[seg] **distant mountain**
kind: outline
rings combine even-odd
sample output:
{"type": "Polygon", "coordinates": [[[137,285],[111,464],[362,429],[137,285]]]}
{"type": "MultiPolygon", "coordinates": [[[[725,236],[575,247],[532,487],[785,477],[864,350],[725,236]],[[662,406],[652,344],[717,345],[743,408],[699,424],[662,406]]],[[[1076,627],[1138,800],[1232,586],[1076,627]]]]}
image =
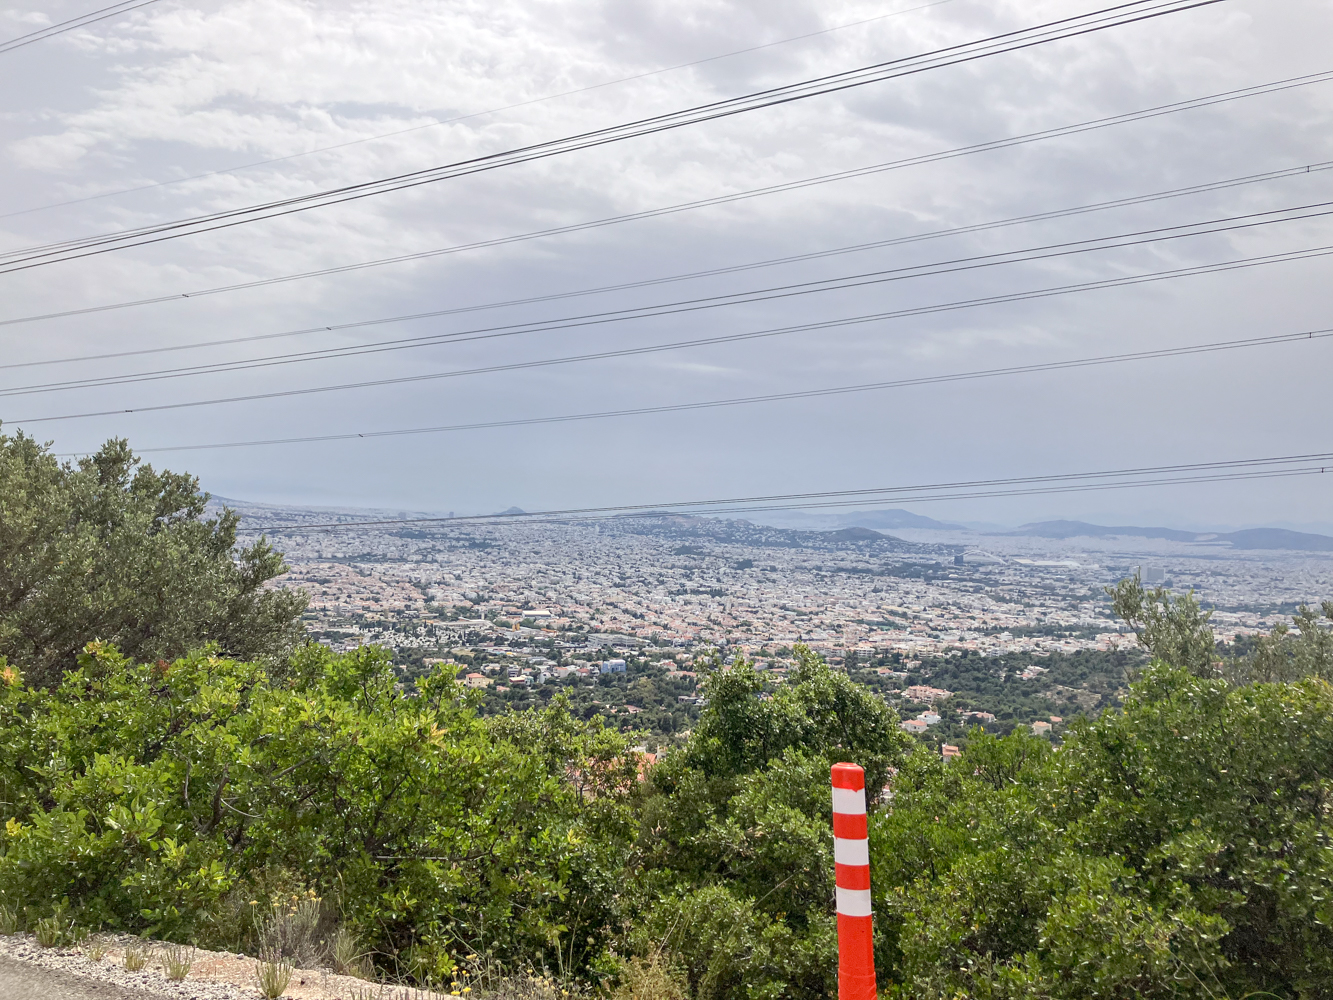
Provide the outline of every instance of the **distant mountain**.
{"type": "Polygon", "coordinates": [[[676,547],[680,554],[716,554],[714,550],[698,544],[704,542],[746,545],[760,547],[818,549],[845,551],[853,546],[859,551],[869,550],[878,553],[892,553],[925,558],[952,558],[955,547],[910,542],[868,528],[854,527],[829,531],[783,528],[724,518],[683,514],[651,515],[646,514],[603,522],[603,529],[659,537],[685,543],[676,547]]]}
{"type": "Polygon", "coordinates": [[[830,541],[841,541],[890,540],[899,541],[870,528],[854,526],[826,533],[825,537],[830,541]]]}
{"type": "Polygon", "coordinates": [[[1325,535],[1292,531],[1287,529],[1267,528],[1241,530],[1217,536],[1229,540],[1235,549],[1283,549],[1301,551],[1333,551],[1333,537],[1325,535]]]}
{"type": "Polygon", "coordinates": [[[1102,526],[1080,521],[1064,520],[1054,520],[1023,525],[1007,534],[1058,539],[1078,537],[1102,537],[1123,536],[1161,539],[1186,542],[1198,541],[1201,533],[1165,528],[1118,526],[1102,526]]]}
{"type": "Polygon", "coordinates": [[[912,528],[942,530],[965,530],[961,525],[939,521],[901,509],[888,509],[856,512],[838,515],[838,523],[851,527],[878,529],[891,529],[912,528]]]}
{"type": "Polygon", "coordinates": [[[1232,549],[1243,550],[1263,549],[1297,551],[1333,551],[1333,537],[1324,535],[1273,528],[1246,529],[1233,532],[1199,532],[1157,527],[1103,526],[1080,521],[1056,520],[1029,524],[1007,533],[1011,535],[1060,539],[1079,537],[1134,537],[1213,545],[1229,545],[1232,549]]]}

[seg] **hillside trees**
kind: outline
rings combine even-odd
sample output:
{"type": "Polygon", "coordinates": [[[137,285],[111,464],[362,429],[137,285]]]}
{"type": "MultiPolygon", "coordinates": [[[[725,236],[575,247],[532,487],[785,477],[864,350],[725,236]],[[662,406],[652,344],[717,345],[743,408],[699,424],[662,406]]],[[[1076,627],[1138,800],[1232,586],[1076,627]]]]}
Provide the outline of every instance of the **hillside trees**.
{"type": "Polygon", "coordinates": [[[1134,629],[1139,642],[1155,659],[1188,669],[1194,675],[1205,678],[1223,676],[1235,683],[1294,681],[1312,677],[1333,681],[1333,632],[1320,622],[1320,616],[1333,623],[1333,601],[1323,601],[1319,611],[1301,605],[1290,626],[1278,624],[1269,635],[1255,637],[1240,654],[1229,654],[1220,647],[1209,624],[1211,612],[1205,612],[1192,593],[1174,596],[1162,588],[1146,591],[1137,575],[1106,589],[1116,613],[1134,629]]]}
{"type": "Polygon", "coordinates": [[[866,768],[868,788],[881,788],[908,745],[895,714],[874,694],[832,670],[805,646],[796,647],[798,664],[786,683],[771,694],[751,663],[740,661],[725,670],[715,663],[703,686],[709,702],[687,746],[654,767],[638,807],[640,829],[634,879],[645,892],[633,939],[639,949],[667,948],[683,968],[698,1000],[726,997],[821,999],[836,988],[836,927],[833,912],[833,861],[829,822],[829,766],[841,760],[856,760],[866,768]]]}
{"type": "Polygon", "coordinates": [[[615,880],[597,875],[618,868],[617,845],[625,841],[624,799],[634,784],[635,762],[618,733],[571,719],[561,705],[521,719],[481,720],[450,676],[431,676],[414,698],[402,695],[384,650],[368,649],[338,657],[315,645],[297,651],[289,677],[275,685],[261,667],[198,653],[169,664],[136,664],[105,644],[92,644],[54,692],[28,688],[11,667],[0,676],[0,791],[8,816],[0,838],[0,901],[40,916],[60,904],[83,926],[130,930],[231,948],[253,944],[253,899],[270,900],[292,891],[315,891],[389,971],[438,982],[449,975],[458,954],[485,953],[508,965],[545,961],[579,970],[604,949],[614,927],[606,915],[615,880]]]}
{"type": "Polygon", "coordinates": [[[1156,661],[1134,686],[1122,712],[1077,722],[1057,752],[1022,731],[1000,740],[977,732],[958,761],[948,764],[919,751],[895,777],[893,802],[870,818],[872,877],[885,972],[902,997],[1050,998],[1239,997],[1261,991],[1280,997],[1326,1000],[1333,989],[1333,689],[1324,680],[1236,685],[1156,661]]]}
{"type": "Polygon", "coordinates": [[[212,519],[204,514],[208,496],[200,492],[195,478],[142,465],[123,440],[109,440],[94,456],[63,464],[30,436],[0,434],[0,654],[22,668],[30,684],[55,685],[87,641],[113,642],[125,655],[142,660],[173,659],[210,642],[223,654],[246,660],[285,655],[303,638],[299,620],[306,599],[299,592],[267,590],[263,584],[286,571],[281,556],[262,540],[235,553],[238,517],[229,510],[212,519]]]}

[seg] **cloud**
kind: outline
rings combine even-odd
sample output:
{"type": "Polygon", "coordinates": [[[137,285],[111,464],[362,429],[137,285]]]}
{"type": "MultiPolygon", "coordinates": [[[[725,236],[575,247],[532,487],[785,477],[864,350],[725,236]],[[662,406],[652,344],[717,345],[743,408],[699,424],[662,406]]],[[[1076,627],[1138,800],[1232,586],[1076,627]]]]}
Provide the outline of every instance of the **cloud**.
{"type": "MultiPolygon", "coordinates": [[[[492,152],[979,37],[1087,9],[1063,0],[963,0],[667,73],[655,70],[887,13],[883,3],[800,0],[499,0],[446,4],[224,0],[203,10],[153,6],[0,64],[24,89],[0,111],[0,213],[170,180],[167,186],[0,219],[3,246],[22,246],[315,191],[492,152]],[[232,167],[350,141],[344,148],[233,172],[232,167]],[[486,111],[638,75],[639,79],[480,116],[486,111]]],[[[593,220],[953,148],[1323,69],[1333,10],[1315,0],[1276,5],[1240,0],[1166,19],[484,175],[1,279],[7,316],[191,291],[593,220]]],[[[703,496],[745,489],[785,486],[794,466],[823,482],[854,487],[890,468],[911,479],[1020,473],[1297,449],[1328,423],[1324,346],[1294,349],[591,424],[154,459],[192,468],[223,495],[331,498],[458,508],[651,500],[684,488],[703,496]],[[511,459],[515,433],[559,443],[538,458],[511,459]],[[610,474],[603,456],[653,454],[640,475],[610,474]]],[[[0,330],[0,354],[29,361],[242,337],[685,274],[1333,159],[1333,86],[1322,85],[1100,131],[652,219],[384,268],[0,330]]],[[[602,362],[33,426],[71,449],[123,432],[141,446],[427,425],[475,414],[531,416],[837,385],[1278,332],[1323,322],[1332,288],[1315,261],[602,362]]],[[[562,330],[98,390],[0,398],[6,420],[410,376],[908,309],[1333,242],[1327,219],[1213,237],[950,274],[629,322],[594,322],[562,330]]],[[[440,333],[457,333],[898,268],[1333,198],[1333,172],[1142,206],[763,269],[455,316],[137,358],[1,372],[6,385],[440,333]]],[[[1266,505],[1290,520],[1309,519],[1323,502],[1318,486],[1256,484],[1180,499],[1212,507],[1197,517],[1242,521],[1266,505]]],[[[1000,520],[1000,508],[944,514],[1000,520]]]]}
{"type": "Polygon", "coordinates": [[[66,131],[60,134],[31,136],[9,142],[7,150],[14,163],[27,169],[39,171],[67,171],[78,163],[97,142],[97,137],[86,132],[66,131]]]}

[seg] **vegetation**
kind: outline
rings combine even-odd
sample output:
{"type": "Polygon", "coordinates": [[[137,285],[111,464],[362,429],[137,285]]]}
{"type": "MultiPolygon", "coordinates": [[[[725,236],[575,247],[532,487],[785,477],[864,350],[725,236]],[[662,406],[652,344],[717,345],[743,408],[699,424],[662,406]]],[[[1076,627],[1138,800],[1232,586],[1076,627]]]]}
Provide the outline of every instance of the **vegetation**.
{"type": "Polygon", "coordinates": [[[195,955],[195,948],[177,944],[171,944],[162,949],[162,965],[164,973],[170,981],[179,982],[184,981],[193,966],[195,955]]]}
{"type": "Polygon", "coordinates": [[[528,687],[507,684],[503,673],[496,675],[496,685],[509,688],[501,693],[493,687],[483,688],[478,710],[485,715],[546,707],[555,698],[563,696],[572,714],[585,719],[601,717],[605,725],[632,734],[641,734],[650,747],[692,730],[699,719],[696,684],[693,678],[668,676],[668,671],[678,666],[673,660],[652,660],[625,654],[627,669],[625,673],[595,674],[586,678],[575,676],[528,687]]]}
{"type": "Polygon", "coordinates": [[[931,729],[932,739],[960,743],[977,723],[963,713],[986,712],[997,718],[983,727],[992,734],[1006,734],[1017,728],[1055,715],[1070,721],[1078,715],[1095,716],[1108,709],[1118,707],[1128,691],[1130,675],[1147,664],[1147,658],[1138,649],[1126,648],[1114,650],[1082,650],[1070,653],[983,655],[967,650],[956,656],[928,657],[908,669],[885,658],[885,665],[905,676],[877,676],[875,667],[850,670],[851,676],[887,697],[907,719],[929,706],[902,698],[901,691],[912,685],[926,685],[954,692],[948,701],[934,706],[943,721],[931,729]],[[1027,668],[1036,668],[1035,675],[1022,676],[1027,668]]]}
{"type": "Polygon", "coordinates": [[[292,978],[294,967],[290,960],[268,953],[255,962],[253,975],[255,984],[261,996],[270,1000],[274,1000],[285,992],[292,978]]]}
{"type": "Polygon", "coordinates": [[[54,685],[89,639],[113,642],[125,654],[142,660],[173,659],[212,641],[225,654],[244,659],[280,658],[303,639],[298,618],[306,602],[300,593],[264,589],[262,584],[285,571],[280,555],[262,540],[235,554],[237,517],[229,511],[206,518],[207,495],[199,492],[197,479],[141,465],[123,440],[110,440],[94,455],[74,464],[62,463],[31,438],[0,434],[0,655],[22,665],[30,684],[54,685]]]}
{"type": "MultiPolygon", "coordinates": [[[[51,473],[51,504],[84,514],[51,520],[26,486],[2,500],[5,571],[26,597],[5,606],[8,659],[0,659],[0,930],[24,928],[55,944],[104,929],[257,955],[256,987],[276,997],[297,965],[319,964],[494,997],[594,992],[627,1000],[824,999],[837,987],[828,765],[848,758],[866,767],[878,966],[884,995],[915,1000],[1125,998],[1333,998],[1333,605],[1299,612],[1293,625],[1234,653],[1218,647],[1195,600],[1125,581],[1111,595],[1152,656],[1147,664],[1126,660],[1103,678],[1114,703],[1069,725],[1058,748],[1017,726],[1006,735],[973,728],[956,760],[904,735],[885,697],[798,645],[784,683],[744,659],[696,664],[704,704],[694,707],[691,731],[650,766],[631,748],[643,734],[611,727],[564,694],[502,705],[456,682],[457,663],[418,673],[406,686],[386,651],[370,647],[340,656],[319,645],[292,646],[280,613],[255,582],[281,562],[269,549],[231,561],[232,521],[206,521],[194,481],[141,469],[113,446],[78,468],[50,466],[25,438],[5,443],[6,483],[38,482],[51,473]],[[105,566],[100,544],[134,562],[110,583],[89,582],[63,565],[105,566]],[[155,578],[162,588],[130,601],[129,588],[155,578]],[[94,494],[119,515],[87,515],[94,494]],[[139,607],[163,625],[140,628],[139,607]]],[[[989,665],[962,661],[932,665],[931,681],[989,665]]],[[[1105,662],[1070,658],[1059,665],[1066,679],[1105,662]]],[[[626,698],[641,675],[609,681],[626,698]]],[[[127,948],[126,968],[148,960],[127,948]]]]}
{"type": "Polygon", "coordinates": [[[835,963],[826,768],[844,756],[866,765],[871,789],[891,783],[892,797],[871,812],[880,972],[903,997],[1237,996],[1258,988],[1289,997],[1324,997],[1333,978],[1328,901],[1333,689],[1321,678],[1247,684],[1155,662],[1135,684],[1123,710],[1072,726],[1060,751],[1020,731],[1002,738],[975,731],[958,762],[907,742],[883,701],[801,649],[792,681],[767,698],[763,675],[746,662],[712,670],[705,683],[709,701],[694,735],[641,780],[625,736],[569,714],[565,706],[482,718],[450,676],[426,678],[416,698],[399,693],[388,658],[373,649],[337,657],[316,646],[299,652],[281,683],[256,666],[199,653],[167,665],[137,663],[94,643],[56,691],[28,688],[10,666],[3,691],[3,793],[11,811],[0,849],[0,894],[37,922],[77,919],[78,924],[260,952],[261,940],[289,942],[264,960],[276,969],[311,942],[332,941],[334,924],[359,938],[381,970],[444,983],[478,953],[506,968],[537,967],[602,982],[635,953],[692,996],[828,996],[835,963]]]}

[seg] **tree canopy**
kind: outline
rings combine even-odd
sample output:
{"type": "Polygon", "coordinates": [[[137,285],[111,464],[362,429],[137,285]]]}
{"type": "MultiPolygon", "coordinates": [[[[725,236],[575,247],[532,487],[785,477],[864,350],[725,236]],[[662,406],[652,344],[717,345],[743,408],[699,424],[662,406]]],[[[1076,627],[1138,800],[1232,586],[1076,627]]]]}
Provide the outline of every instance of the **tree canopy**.
{"type": "Polygon", "coordinates": [[[903,735],[885,704],[802,648],[800,670],[773,692],[747,663],[715,664],[704,685],[709,699],[695,733],[651,768],[601,719],[576,720],[559,699],[547,709],[479,718],[473,693],[438,672],[401,691],[385,652],[370,648],[339,656],[313,644],[298,651],[279,680],[262,667],[199,652],[172,662],[135,663],[105,643],[91,643],[54,691],[26,686],[19,671],[0,664],[0,793],[8,818],[0,834],[0,904],[35,919],[58,907],[88,927],[146,932],[235,950],[254,946],[255,910],[249,903],[313,893],[389,972],[439,984],[479,952],[509,968],[544,967],[597,984],[619,975],[629,955],[663,963],[683,997],[824,999],[835,986],[836,954],[828,765],[845,758],[867,766],[877,961],[883,995],[915,1000],[1241,997],[1259,991],[1290,1000],[1333,998],[1333,687],[1322,677],[1242,683],[1155,661],[1134,684],[1122,710],[1076,721],[1060,746],[1020,730],[1002,739],[975,730],[954,761],[903,735]]]}
{"type": "Polygon", "coordinates": [[[0,434],[0,654],[22,669],[32,684],[55,685],[86,643],[97,639],[115,644],[124,654],[140,660],[173,659],[212,642],[222,654],[250,660],[286,655],[303,638],[299,618],[306,601],[300,592],[266,589],[263,584],[286,571],[281,556],[262,539],[236,552],[238,516],[231,511],[207,516],[208,495],[200,492],[197,478],[141,465],[124,440],[109,440],[97,453],[73,463],[60,461],[30,436],[0,434]]]}

